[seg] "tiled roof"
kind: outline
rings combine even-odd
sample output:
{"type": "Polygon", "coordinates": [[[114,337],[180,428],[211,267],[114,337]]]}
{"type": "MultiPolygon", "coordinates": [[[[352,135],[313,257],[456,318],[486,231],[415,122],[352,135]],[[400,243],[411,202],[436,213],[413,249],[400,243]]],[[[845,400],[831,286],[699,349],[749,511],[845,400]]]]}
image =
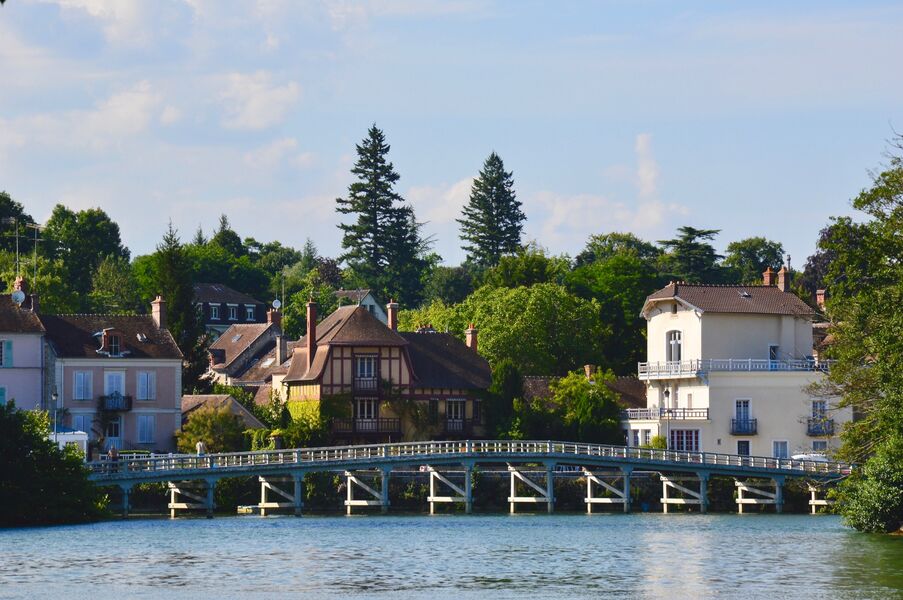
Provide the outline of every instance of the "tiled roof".
{"type": "Polygon", "coordinates": [[[280,365],[275,362],[276,349],[275,338],[271,347],[268,351],[252,362],[251,366],[238,378],[243,382],[268,382],[273,375],[283,374],[287,373],[290,365],[293,351],[300,343],[300,341],[286,341],[287,350],[285,361],[280,365]]]}
{"type": "Polygon", "coordinates": [[[648,296],[643,309],[644,315],[654,301],[677,298],[704,312],[810,316],[814,314],[814,310],[793,293],[781,291],[777,286],[708,285],[674,282],[648,296]]]}
{"type": "Polygon", "coordinates": [[[0,296],[0,333],[43,333],[45,329],[37,315],[32,310],[18,306],[12,299],[9,294],[4,294],[0,296]]]}
{"type": "Polygon", "coordinates": [[[255,341],[275,325],[271,323],[252,323],[248,324],[232,324],[210,347],[213,355],[221,357],[222,361],[216,365],[221,368],[227,368],[255,341]]]}
{"type": "Polygon", "coordinates": [[[414,386],[421,388],[487,389],[491,382],[491,372],[488,362],[453,335],[446,333],[428,332],[422,333],[407,332],[399,334],[409,342],[408,350],[415,377],[414,386]]]}
{"type": "Polygon", "coordinates": [[[371,294],[371,289],[363,289],[347,290],[341,289],[334,292],[335,296],[340,299],[348,299],[356,303],[361,302],[367,295],[371,294]]]}
{"type": "Polygon", "coordinates": [[[229,409],[231,413],[239,416],[245,426],[250,429],[264,429],[267,427],[260,421],[249,411],[230,395],[224,394],[210,394],[206,395],[183,395],[181,401],[181,410],[183,423],[193,411],[203,408],[215,408],[217,409],[225,407],[229,409]]]}
{"type": "Polygon", "coordinates": [[[262,305],[264,303],[257,300],[224,284],[214,283],[195,283],[194,290],[195,302],[208,303],[225,303],[262,305]]]}
{"type": "Polygon", "coordinates": [[[121,346],[124,358],[181,359],[182,354],[168,330],[159,329],[151,316],[143,315],[85,315],[41,315],[41,319],[57,355],[63,358],[108,358],[96,352],[100,347],[100,333],[105,329],[114,329],[122,334],[121,346]]]}

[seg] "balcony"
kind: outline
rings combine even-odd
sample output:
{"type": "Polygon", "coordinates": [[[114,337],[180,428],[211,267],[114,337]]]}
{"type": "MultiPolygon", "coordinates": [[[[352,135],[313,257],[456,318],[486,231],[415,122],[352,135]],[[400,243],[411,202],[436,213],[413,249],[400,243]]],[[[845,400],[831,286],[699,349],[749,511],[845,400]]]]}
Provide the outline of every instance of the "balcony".
{"type": "Polygon", "coordinates": [[[473,426],[474,422],[470,419],[446,419],[444,432],[446,435],[457,436],[468,436],[472,434],[473,426]]]}
{"type": "Polygon", "coordinates": [[[812,436],[833,436],[835,431],[835,424],[833,419],[819,418],[809,418],[807,424],[807,435],[812,436]]]}
{"type": "Polygon", "coordinates": [[[766,359],[733,359],[702,359],[675,361],[657,362],[652,363],[644,362],[638,363],[638,378],[643,380],[689,377],[699,377],[711,372],[805,372],[814,371],[827,372],[834,361],[817,361],[813,359],[772,360],[766,359]]]}
{"type": "Polygon", "coordinates": [[[355,377],[353,381],[353,388],[354,392],[375,393],[379,391],[379,378],[375,377],[355,377]]]}
{"type": "Polygon", "coordinates": [[[99,396],[99,409],[102,411],[130,411],[132,408],[132,396],[124,395],[117,393],[99,396]]]}
{"type": "Polygon", "coordinates": [[[399,418],[376,418],[372,419],[356,418],[338,418],[333,420],[333,430],[335,433],[348,434],[401,434],[401,423],[399,418]]]}
{"type": "Polygon", "coordinates": [[[690,409],[692,408],[634,408],[621,411],[621,419],[626,420],[657,420],[661,419],[680,420],[706,420],[709,418],[708,413],[708,408],[690,409]]]}
{"type": "Polygon", "coordinates": [[[731,429],[730,431],[731,435],[757,435],[757,419],[731,419],[731,429]]]}

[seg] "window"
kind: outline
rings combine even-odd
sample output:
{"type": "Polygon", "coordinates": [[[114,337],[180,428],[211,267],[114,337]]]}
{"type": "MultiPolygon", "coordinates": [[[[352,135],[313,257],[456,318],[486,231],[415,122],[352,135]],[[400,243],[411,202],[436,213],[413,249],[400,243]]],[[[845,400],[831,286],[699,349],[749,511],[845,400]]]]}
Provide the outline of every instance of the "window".
{"type": "Polygon", "coordinates": [[[651,429],[643,429],[641,437],[643,445],[649,446],[651,443],[651,429]]]}
{"type": "Polygon", "coordinates": [[[673,450],[694,452],[699,451],[699,430],[692,430],[672,429],[670,432],[670,449],[673,450]]]}
{"type": "Polygon", "coordinates": [[[750,399],[737,399],[735,402],[735,417],[738,422],[747,423],[750,419],[750,399]]]}
{"type": "Polygon", "coordinates": [[[476,398],[473,402],[473,424],[482,424],[482,401],[476,398]]]}
{"type": "Polygon", "coordinates": [[[641,445],[640,438],[640,430],[631,430],[632,436],[632,442],[630,445],[634,447],[637,447],[641,445]]]}
{"type": "Polygon", "coordinates": [[[750,440],[737,440],[737,454],[743,456],[750,456],[750,440]]]}
{"type": "Polygon", "coordinates": [[[219,306],[217,305],[211,304],[210,307],[210,319],[213,320],[218,320],[220,319],[219,310],[219,306]]]}
{"type": "Polygon", "coordinates": [[[0,367],[12,367],[12,340],[0,340],[0,367]]]}
{"type": "Polygon", "coordinates": [[[109,341],[109,352],[110,356],[120,356],[121,346],[121,340],[120,336],[116,335],[111,335],[109,341]]]}
{"type": "Polygon", "coordinates": [[[812,450],[816,452],[826,452],[828,448],[826,440],[814,440],[812,443],[812,450]]]}
{"type": "Polygon", "coordinates": [[[247,307],[246,308],[246,321],[254,321],[255,319],[255,310],[253,306],[249,306],[247,307]]]}
{"type": "Polygon", "coordinates": [[[73,400],[90,400],[92,395],[92,372],[88,371],[74,371],[73,392],[73,400]]]}
{"type": "Polygon", "coordinates": [[[681,331],[669,331],[667,334],[666,361],[670,362],[677,362],[681,360],[681,331]]]}
{"type": "Polygon", "coordinates": [[[6,402],[6,388],[4,387],[0,387],[0,404],[1,402],[4,406],[6,402]]]}
{"type": "Polygon", "coordinates": [[[786,441],[773,441],[773,457],[778,458],[789,458],[789,443],[786,441]]]}
{"type": "Polygon", "coordinates": [[[89,434],[92,432],[92,415],[82,414],[73,415],[73,429],[85,432],[89,434]]]}
{"type": "Polygon", "coordinates": [[[359,356],[356,360],[356,377],[360,379],[372,379],[376,377],[376,356],[359,356]]]}
{"type": "Polygon", "coordinates": [[[137,400],[154,400],[156,397],[156,373],[152,371],[146,372],[137,372],[137,400]]]}
{"type": "Polygon", "coordinates": [[[827,400],[812,400],[812,418],[820,421],[824,421],[827,416],[827,400]]]}
{"type": "Polygon", "coordinates": [[[671,306],[671,313],[675,315],[678,313],[678,307],[677,303],[673,303],[671,306]]]}
{"type": "Polygon", "coordinates": [[[229,320],[237,320],[237,306],[228,306],[228,315],[229,320]]]}
{"type": "Polygon", "coordinates": [[[111,372],[105,372],[105,395],[112,395],[114,394],[125,395],[125,386],[124,382],[125,376],[124,372],[118,371],[113,371],[111,372]]]}
{"type": "Polygon", "coordinates": [[[360,420],[375,420],[378,416],[378,401],[374,398],[362,398],[357,400],[356,405],[356,409],[357,413],[356,418],[360,420]]]}
{"type": "Polygon", "coordinates": [[[777,361],[779,358],[779,345],[769,345],[769,361],[777,361]]]}
{"type": "Polygon", "coordinates": [[[463,421],[465,417],[465,401],[461,399],[448,399],[446,402],[446,416],[448,420],[459,421],[463,421]]]}
{"type": "Polygon", "coordinates": [[[155,425],[155,415],[138,415],[137,419],[138,433],[138,443],[154,443],[155,425]]]}
{"type": "Polygon", "coordinates": [[[121,422],[120,418],[116,418],[108,422],[106,429],[105,434],[107,438],[112,438],[119,439],[121,436],[121,422]]]}

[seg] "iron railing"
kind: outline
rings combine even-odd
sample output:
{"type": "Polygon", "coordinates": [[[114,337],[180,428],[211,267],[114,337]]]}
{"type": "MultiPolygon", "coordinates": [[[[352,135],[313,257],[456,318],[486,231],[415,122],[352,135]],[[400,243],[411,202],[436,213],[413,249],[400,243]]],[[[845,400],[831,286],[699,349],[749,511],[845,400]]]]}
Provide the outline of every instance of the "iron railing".
{"type": "Polygon", "coordinates": [[[621,418],[625,420],[657,420],[661,419],[682,420],[707,420],[709,417],[708,412],[708,408],[700,408],[696,409],[686,408],[633,408],[621,411],[621,418]]]}
{"type": "Polygon", "coordinates": [[[759,372],[782,371],[816,371],[827,372],[834,361],[818,361],[814,359],[789,359],[783,360],[730,358],[732,359],[700,359],[676,361],[654,362],[638,362],[638,375],[640,379],[648,379],[686,376],[690,377],[704,374],[710,372],[759,372]]]}
{"type": "Polygon", "coordinates": [[[336,433],[401,433],[401,426],[400,419],[396,418],[375,418],[371,419],[361,418],[338,418],[333,420],[333,431],[336,433]]]}
{"type": "Polygon", "coordinates": [[[99,396],[99,409],[105,411],[130,411],[132,408],[132,396],[115,393],[108,395],[99,396]]]}
{"type": "Polygon", "coordinates": [[[809,418],[807,424],[807,434],[810,436],[830,436],[834,435],[835,429],[835,423],[833,419],[819,418],[809,418]]]}
{"type": "Polygon", "coordinates": [[[379,378],[375,377],[355,377],[353,381],[353,390],[359,392],[376,392],[379,388],[379,378]]]}
{"type": "Polygon", "coordinates": [[[733,435],[757,435],[757,419],[731,419],[731,426],[730,433],[733,435]]]}

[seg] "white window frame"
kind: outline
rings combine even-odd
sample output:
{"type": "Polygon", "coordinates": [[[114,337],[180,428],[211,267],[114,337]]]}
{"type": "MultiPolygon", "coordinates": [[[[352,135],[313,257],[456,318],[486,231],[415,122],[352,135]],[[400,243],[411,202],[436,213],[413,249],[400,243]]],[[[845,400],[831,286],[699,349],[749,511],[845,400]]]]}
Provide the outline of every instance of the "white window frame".
{"type": "Polygon", "coordinates": [[[151,401],[156,400],[156,371],[138,371],[136,375],[136,400],[143,401],[151,401]],[[144,388],[142,391],[142,385],[144,388]]]}
{"type": "Polygon", "coordinates": [[[126,393],[126,372],[121,370],[111,370],[109,371],[104,371],[104,395],[109,396],[114,392],[110,390],[109,383],[109,375],[113,375],[117,374],[121,376],[122,380],[122,388],[119,390],[115,390],[125,397],[126,393]]]}
{"type": "Polygon", "coordinates": [[[446,400],[446,420],[464,421],[466,416],[466,399],[460,398],[450,398],[446,400]],[[452,415],[452,406],[454,406],[455,415],[452,415]]]}
{"type": "Polygon", "coordinates": [[[680,362],[682,359],[682,330],[670,330],[666,332],[666,362],[680,362]],[[677,348],[676,357],[674,351],[675,347],[677,348]]]}
{"type": "Polygon", "coordinates": [[[238,304],[227,304],[228,316],[228,321],[238,321],[238,304]]]}
{"type": "Polygon", "coordinates": [[[738,402],[746,402],[746,416],[744,420],[748,422],[748,421],[752,420],[752,399],[747,397],[743,397],[739,398],[735,398],[734,409],[734,418],[739,421],[741,420],[739,415],[738,408],[738,402]]]}
{"type": "Polygon", "coordinates": [[[136,421],[136,434],[137,442],[141,444],[151,444],[155,443],[155,415],[146,415],[138,414],[136,421]]]}
{"type": "Polygon", "coordinates": [[[245,309],[246,313],[245,312],[246,321],[254,321],[256,318],[256,311],[254,305],[245,305],[245,309]]]}
{"type": "Polygon", "coordinates": [[[110,334],[109,339],[109,344],[108,349],[110,357],[118,357],[122,355],[122,336],[118,334],[110,334]],[[116,352],[113,351],[114,343],[114,339],[116,342],[116,352]]]}
{"type": "Polygon", "coordinates": [[[86,401],[92,399],[93,377],[93,371],[84,371],[78,370],[73,372],[73,384],[72,399],[75,401],[86,401]],[[79,376],[82,375],[82,386],[79,385],[79,376]]]}
{"type": "Polygon", "coordinates": [[[785,459],[790,458],[790,448],[788,440],[772,440],[772,457],[775,458],[785,459]],[[783,444],[786,452],[786,456],[777,456],[777,444],[783,444]]]}
{"type": "Polygon", "coordinates": [[[221,305],[212,303],[210,305],[210,320],[220,320],[220,316],[219,311],[221,305]]]}
{"type": "Polygon", "coordinates": [[[821,399],[816,399],[811,401],[811,417],[814,419],[823,420],[827,419],[828,413],[828,404],[827,400],[821,399]],[[817,410],[816,406],[821,407],[817,410]]]}
{"type": "Polygon", "coordinates": [[[669,445],[669,449],[678,451],[699,452],[701,447],[700,430],[698,429],[671,429],[669,433],[669,437],[668,441],[669,445]],[[683,447],[678,447],[674,444],[675,438],[678,433],[683,434],[683,447]],[[688,441],[696,442],[693,444],[688,444],[688,441]],[[695,448],[689,447],[687,446],[695,446],[695,448]],[[688,434],[693,434],[689,436],[688,434]]]}
{"type": "Polygon", "coordinates": [[[812,440],[812,448],[813,452],[827,452],[828,448],[828,440],[812,440]],[[816,446],[817,445],[820,447],[816,448],[816,446]]]}
{"type": "Polygon", "coordinates": [[[372,379],[377,377],[377,355],[357,355],[355,358],[355,377],[359,379],[372,379]],[[369,364],[372,368],[370,369],[361,369],[361,366],[369,364]],[[368,374],[361,371],[370,371],[368,374]]]}
{"type": "Polygon", "coordinates": [[[86,432],[90,438],[92,433],[93,414],[73,414],[72,419],[72,425],[73,429],[86,432]],[[82,421],[87,424],[83,427],[79,425],[79,421],[82,421]]]}
{"type": "Polygon", "coordinates": [[[356,401],[355,411],[356,413],[355,418],[359,421],[376,421],[379,417],[379,400],[376,398],[358,398],[356,401]]]}

